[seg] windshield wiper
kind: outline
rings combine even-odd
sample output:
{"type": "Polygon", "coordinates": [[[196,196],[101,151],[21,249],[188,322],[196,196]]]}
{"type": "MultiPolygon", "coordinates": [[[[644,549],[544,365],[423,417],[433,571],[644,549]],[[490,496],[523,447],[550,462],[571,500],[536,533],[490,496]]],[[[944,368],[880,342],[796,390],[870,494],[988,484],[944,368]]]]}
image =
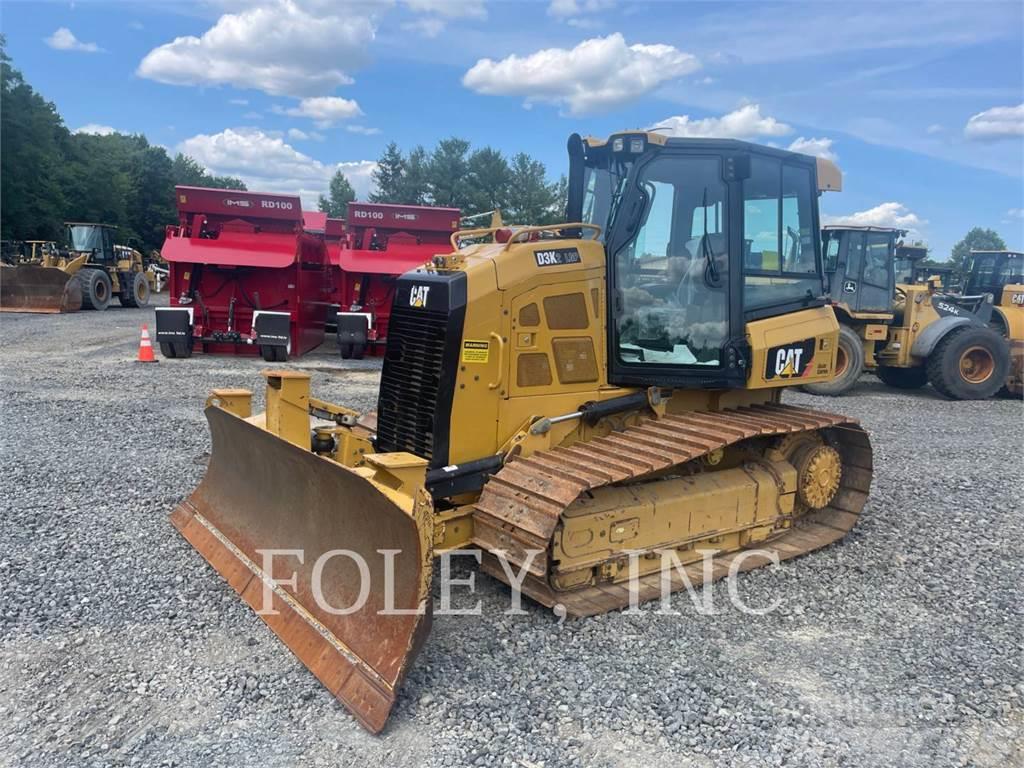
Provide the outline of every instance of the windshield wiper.
{"type": "Polygon", "coordinates": [[[720,287],[720,276],[709,241],[707,196],[707,188],[705,185],[702,196],[703,218],[703,235],[701,239],[701,246],[702,254],[705,260],[704,278],[705,284],[712,288],[716,288],[720,287]]]}

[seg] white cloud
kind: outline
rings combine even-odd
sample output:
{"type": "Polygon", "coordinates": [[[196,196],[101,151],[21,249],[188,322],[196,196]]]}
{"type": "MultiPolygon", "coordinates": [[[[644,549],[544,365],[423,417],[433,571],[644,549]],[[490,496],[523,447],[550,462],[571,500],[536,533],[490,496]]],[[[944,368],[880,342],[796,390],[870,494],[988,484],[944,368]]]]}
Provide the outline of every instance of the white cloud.
{"type": "Polygon", "coordinates": [[[792,127],[769,116],[762,115],[758,104],[748,104],[722,116],[699,119],[692,119],[687,115],[670,117],[653,126],[650,130],[656,130],[669,136],[749,139],[757,137],[777,137],[792,133],[792,127]]]}
{"type": "Polygon", "coordinates": [[[844,216],[823,216],[823,223],[857,226],[873,226],[899,228],[907,230],[912,234],[919,234],[919,229],[928,223],[911,211],[904,204],[897,202],[885,202],[873,208],[844,216]]]}
{"type": "Polygon", "coordinates": [[[240,106],[245,106],[249,104],[249,100],[242,98],[233,98],[229,100],[229,104],[240,106]]]}
{"type": "Polygon", "coordinates": [[[240,177],[252,190],[296,194],[301,196],[306,207],[315,206],[318,194],[326,193],[330,179],[337,169],[342,171],[353,186],[359,199],[365,199],[372,188],[372,173],[376,166],[376,162],[368,160],[334,163],[324,163],[300,152],[281,138],[256,129],[227,129],[216,134],[194,136],[180,143],[175,150],[191,156],[215,174],[240,177]]]}
{"type": "Polygon", "coordinates": [[[297,107],[283,109],[275,106],[275,111],[294,117],[306,117],[314,120],[316,126],[323,129],[328,127],[337,121],[349,119],[360,116],[363,114],[356,101],[331,96],[327,97],[314,97],[302,99],[297,107]]]}
{"type": "Polygon", "coordinates": [[[78,134],[89,134],[101,136],[106,136],[121,132],[111,126],[93,123],[88,123],[74,130],[73,133],[78,134]]]}
{"type": "Polygon", "coordinates": [[[436,38],[445,29],[446,25],[445,21],[439,18],[425,17],[403,23],[400,29],[428,38],[436,38]]]}
{"type": "Polygon", "coordinates": [[[305,132],[299,129],[292,128],[287,131],[287,135],[289,139],[298,140],[309,140],[309,135],[305,132]]]}
{"type": "Polygon", "coordinates": [[[248,111],[243,113],[242,117],[247,120],[262,120],[263,116],[260,112],[256,111],[248,111]]]}
{"type": "Polygon", "coordinates": [[[570,114],[577,115],[606,110],[634,101],[666,82],[697,70],[701,66],[696,58],[669,45],[627,45],[622,35],[617,32],[607,37],[585,40],[572,49],[550,48],[522,57],[512,55],[500,61],[481,59],[463,76],[463,86],[480,93],[490,95],[512,95],[524,97],[527,105],[544,102],[567,107],[570,114]]]}
{"type": "Polygon", "coordinates": [[[50,36],[44,39],[47,45],[52,48],[58,50],[94,53],[103,50],[95,43],[79,41],[74,34],[66,27],[60,27],[50,36]]]}
{"type": "Polygon", "coordinates": [[[564,18],[576,16],[587,13],[594,13],[609,9],[614,5],[614,0],[552,0],[547,10],[548,15],[558,18],[564,18]]]}
{"type": "Polygon", "coordinates": [[[927,127],[926,132],[930,135],[934,135],[942,132],[946,129],[940,124],[932,124],[927,127]]]}
{"type": "Polygon", "coordinates": [[[1007,216],[1012,219],[1024,220],[1024,209],[1020,208],[1010,208],[1007,212],[1007,216]]]}
{"type": "Polygon", "coordinates": [[[401,30],[428,38],[435,38],[445,30],[448,21],[455,19],[483,20],[488,18],[484,0],[405,0],[405,5],[414,13],[426,15],[401,24],[401,30]]]}
{"type": "Polygon", "coordinates": [[[487,13],[483,0],[405,0],[405,5],[412,11],[418,13],[429,13],[448,18],[463,18],[486,19],[487,13]]]}
{"type": "Polygon", "coordinates": [[[381,133],[380,128],[355,125],[348,125],[345,130],[351,133],[370,136],[371,135],[377,135],[381,133]]]}
{"type": "Polygon", "coordinates": [[[838,161],[838,156],[832,149],[834,143],[832,139],[824,138],[805,138],[801,135],[789,145],[788,150],[795,152],[821,157],[834,162],[838,161]]]}
{"type": "Polygon", "coordinates": [[[995,107],[976,114],[969,119],[964,130],[965,136],[969,139],[983,141],[987,141],[1024,136],[1024,103],[1017,106],[995,107]]]}
{"type": "Polygon", "coordinates": [[[230,84],[240,88],[252,88],[276,95],[305,96],[327,93],[339,86],[354,82],[348,73],[366,62],[368,46],[375,36],[375,4],[337,4],[313,0],[270,0],[264,4],[222,15],[201,37],[189,36],[179,37],[150,51],[136,69],[139,76],[170,84],[183,85],[207,85],[230,84]]]}

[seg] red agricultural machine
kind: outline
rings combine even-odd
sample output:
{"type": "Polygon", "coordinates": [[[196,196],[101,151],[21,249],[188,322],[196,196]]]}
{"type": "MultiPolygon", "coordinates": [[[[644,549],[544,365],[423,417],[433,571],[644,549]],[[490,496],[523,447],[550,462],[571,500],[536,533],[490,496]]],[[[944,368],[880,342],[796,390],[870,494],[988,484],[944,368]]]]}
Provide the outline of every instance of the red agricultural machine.
{"type": "Polygon", "coordinates": [[[304,230],[300,198],[292,196],[179,186],[176,190],[179,224],[168,227],[162,255],[169,264],[170,307],[156,309],[156,339],[164,357],[189,357],[195,349],[210,353],[259,353],[267,361],[284,361],[290,355],[299,356],[317,347],[324,339],[331,276],[324,236],[304,230]]]}
{"type": "Polygon", "coordinates": [[[348,217],[343,234],[341,220],[326,218],[325,231],[331,268],[331,301],[334,306],[328,317],[328,325],[335,325],[340,353],[343,358],[362,358],[365,353],[383,354],[395,285],[399,276],[431,260],[434,255],[450,251],[450,235],[459,228],[460,209],[353,202],[348,205],[348,217]]]}
{"type": "Polygon", "coordinates": [[[156,338],[164,357],[189,357],[194,350],[210,353],[259,353],[268,361],[280,361],[309,352],[324,340],[326,326],[335,331],[342,358],[356,358],[384,352],[395,282],[400,275],[431,260],[435,254],[448,252],[450,235],[459,228],[459,209],[352,202],[348,207],[348,223],[321,212],[302,211],[299,197],[190,187],[176,187],[179,224],[169,227],[162,255],[169,264],[170,307],[157,309],[156,338]]]}

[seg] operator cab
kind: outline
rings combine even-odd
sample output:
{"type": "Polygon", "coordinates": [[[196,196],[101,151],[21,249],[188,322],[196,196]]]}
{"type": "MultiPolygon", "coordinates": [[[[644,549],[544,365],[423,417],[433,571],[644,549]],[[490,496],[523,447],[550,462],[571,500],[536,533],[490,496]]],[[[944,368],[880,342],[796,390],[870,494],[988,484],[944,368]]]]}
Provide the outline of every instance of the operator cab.
{"type": "MultiPolygon", "coordinates": [[[[892,311],[894,289],[897,282],[911,282],[912,269],[908,270],[902,263],[899,267],[900,279],[897,278],[896,249],[904,247],[898,241],[907,234],[905,230],[881,227],[825,226],[822,231],[825,270],[828,280],[830,294],[835,302],[844,305],[852,313],[887,313],[892,311]]],[[[905,260],[917,255],[918,251],[908,249],[901,252],[905,260]]],[[[926,249],[921,249],[920,256],[926,255],[926,249]]]]}
{"type": "Polygon", "coordinates": [[[912,284],[925,282],[930,275],[935,274],[941,275],[943,287],[948,287],[951,268],[931,266],[920,266],[920,263],[926,259],[928,252],[928,247],[921,245],[909,245],[905,243],[897,243],[894,259],[895,284],[912,284]]]}
{"type": "Polygon", "coordinates": [[[113,266],[117,261],[114,244],[114,227],[102,224],[69,222],[65,224],[67,235],[68,247],[72,252],[90,254],[89,262],[113,266]]]}
{"type": "Polygon", "coordinates": [[[609,380],[617,384],[720,387],[743,385],[749,360],[745,322],[825,304],[819,233],[817,196],[821,190],[841,188],[840,171],[826,160],[734,140],[669,138],[656,133],[624,133],[602,140],[571,137],[568,220],[600,225],[608,257],[609,302],[608,337],[609,380]]]}
{"type": "Polygon", "coordinates": [[[1024,253],[1009,251],[992,251],[976,250],[971,252],[968,274],[964,291],[966,295],[991,294],[998,300],[1002,293],[1003,286],[1024,283],[1024,253]]]}

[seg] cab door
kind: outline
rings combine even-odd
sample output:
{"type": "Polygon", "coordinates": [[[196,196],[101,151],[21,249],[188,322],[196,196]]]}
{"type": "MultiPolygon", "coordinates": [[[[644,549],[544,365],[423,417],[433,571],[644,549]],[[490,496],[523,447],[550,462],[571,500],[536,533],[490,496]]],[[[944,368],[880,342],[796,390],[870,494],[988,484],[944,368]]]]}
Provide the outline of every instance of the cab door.
{"type": "Polygon", "coordinates": [[[893,249],[895,233],[883,232],[868,232],[863,234],[864,244],[861,256],[862,261],[861,278],[858,294],[857,312],[886,312],[891,310],[894,281],[893,249]]]}

